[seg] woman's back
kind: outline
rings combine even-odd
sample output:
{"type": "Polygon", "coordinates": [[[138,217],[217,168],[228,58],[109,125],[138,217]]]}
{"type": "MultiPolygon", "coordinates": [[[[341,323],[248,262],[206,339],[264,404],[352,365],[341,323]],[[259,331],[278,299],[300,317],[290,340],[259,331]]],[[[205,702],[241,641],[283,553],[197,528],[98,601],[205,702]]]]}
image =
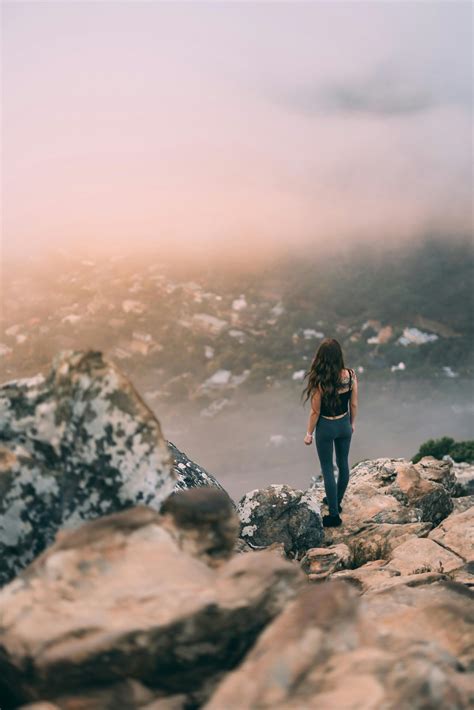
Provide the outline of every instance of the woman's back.
{"type": "Polygon", "coordinates": [[[340,372],[340,382],[337,391],[339,395],[340,405],[337,409],[337,411],[331,411],[330,407],[324,402],[324,397],[322,398],[320,415],[325,416],[336,416],[344,414],[348,408],[348,403],[351,397],[352,385],[354,374],[353,370],[349,369],[345,369],[340,372]]]}

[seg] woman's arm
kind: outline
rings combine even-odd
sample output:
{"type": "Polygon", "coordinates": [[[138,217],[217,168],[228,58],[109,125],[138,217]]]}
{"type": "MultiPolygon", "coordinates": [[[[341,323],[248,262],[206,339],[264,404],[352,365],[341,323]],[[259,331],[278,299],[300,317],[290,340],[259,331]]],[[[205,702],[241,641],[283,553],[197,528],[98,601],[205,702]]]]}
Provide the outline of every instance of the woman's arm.
{"type": "Polygon", "coordinates": [[[354,432],[354,425],[357,413],[358,405],[358,384],[356,375],[354,370],[352,385],[352,389],[350,401],[350,416],[352,428],[354,432]]]}
{"type": "Polygon", "coordinates": [[[318,387],[312,395],[311,400],[311,409],[308,422],[307,429],[307,433],[305,439],[305,443],[311,443],[312,439],[313,432],[320,414],[321,402],[321,394],[318,385],[318,387]]]}

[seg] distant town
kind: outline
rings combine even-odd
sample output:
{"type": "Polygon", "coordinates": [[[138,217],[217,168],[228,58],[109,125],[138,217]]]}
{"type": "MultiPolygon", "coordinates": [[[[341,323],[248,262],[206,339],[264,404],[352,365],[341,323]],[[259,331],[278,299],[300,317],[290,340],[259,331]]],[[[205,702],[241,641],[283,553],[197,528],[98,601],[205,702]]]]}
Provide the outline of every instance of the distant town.
{"type": "MultiPolygon", "coordinates": [[[[383,319],[381,298],[373,306],[373,318],[370,312],[370,299],[359,308],[360,317],[353,313],[353,303],[346,314],[339,304],[334,307],[329,286],[327,295],[313,293],[319,274],[293,266],[290,278],[283,269],[257,274],[228,276],[206,273],[190,278],[185,274],[178,277],[157,260],[139,264],[118,256],[105,262],[91,259],[66,260],[48,269],[37,268],[8,278],[0,341],[0,362],[3,381],[48,371],[52,359],[58,350],[90,348],[103,351],[134,379],[146,385],[144,396],[153,406],[164,400],[194,400],[199,404],[202,416],[213,417],[229,405],[237,388],[257,391],[290,382],[299,390],[320,341],[326,336],[339,338],[348,362],[361,377],[403,377],[456,378],[470,373],[470,333],[459,323],[427,317],[426,310],[410,307],[383,319]]],[[[339,286],[346,293],[355,291],[349,282],[339,286]]],[[[385,279],[390,289],[390,273],[377,276],[385,279]]],[[[439,312],[439,304],[434,303],[433,310],[439,312]]],[[[430,297],[436,302],[434,289],[430,297]]]]}

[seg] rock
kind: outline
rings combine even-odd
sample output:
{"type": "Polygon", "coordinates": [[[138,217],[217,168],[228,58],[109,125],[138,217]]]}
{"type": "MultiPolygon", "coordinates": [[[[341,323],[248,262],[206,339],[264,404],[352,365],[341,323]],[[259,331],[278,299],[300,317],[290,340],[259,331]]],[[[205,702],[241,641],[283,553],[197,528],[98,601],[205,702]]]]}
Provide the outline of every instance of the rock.
{"type": "Polygon", "coordinates": [[[422,573],[401,575],[399,571],[390,567],[386,560],[377,560],[369,562],[362,566],[356,569],[343,570],[332,575],[330,579],[337,580],[341,580],[349,583],[358,589],[361,594],[382,591],[399,586],[419,586],[433,583],[434,582],[448,579],[446,574],[438,572],[426,572],[422,573]]]}
{"type": "MultiPolygon", "coordinates": [[[[133,710],[140,708],[149,707],[164,700],[163,697],[156,701],[156,694],[134,679],[127,679],[110,686],[91,690],[81,690],[73,695],[65,695],[55,698],[55,704],[53,705],[46,701],[21,706],[20,710],[52,710],[58,708],[62,710],[102,710],[116,707],[122,710],[133,710]]],[[[183,708],[183,703],[177,708],[183,708]]]]}
{"type": "Polygon", "coordinates": [[[0,417],[2,436],[0,457],[0,585],[9,581],[52,541],[57,529],[77,526],[86,520],[142,503],[158,511],[161,503],[173,490],[176,480],[172,467],[172,459],[158,421],[117,367],[98,352],[63,351],[54,359],[52,369],[46,378],[40,375],[3,384],[0,389],[0,417]]]}
{"type": "MultiPolygon", "coordinates": [[[[329,583],[304,589],[267,628],[260,636],[256,644],[236,671],[227,675],[205,707],[206,710],[235,710],[243,708],[277,708],[290,707],[290,701],[297,707],[312,707],[301,704],[301,698],[297,692],[297,679],[307,674],[311,666],[315,666],[331,653],[334,644],[340,641],[339,636],[336,640],[329,631],[341,624],[347,630],[352,626],[357,603],[357,595],[346,584],[329,583]]],[[[340,648],[345,650],[351,643],[348,636],[340,648]]]]}
{"type": "Polygon", "coordinates": [[[411,575],[426,572],[438,572],[442,574],[449,572],[463,566],[465,561],[459,556],[445,549],[431,539],[413,537],[395,548],[391,554],[389,563],[386,568],[397,571],[400,575],[411,575]]]}
{"type": "Polygon", "coordinates": [[[369,523],[347,540],[350,550],[350,566],[356,568],[370,561],[388,559],[391,552],[399,545],[413,537],[426,537],[432,528],[432,523],[409,523],[403,524],[369,523]]]}
{"type": "Polygon", "coordinates": [[[259,551],[232,557],[214,569],[201,559],[182,550],[169,528],[171,515],[187,524],[189,519],[185,506],[161,515],[147,506],[139,506],[86,523],[77,529],[61,531],[55,544],[44,552],[12,582],[0,590],[0,706],[13,707],[40,699],[54,702],[55,698],[100,690],[131,677],[156,693],[169,695],[197,693],[204,685],[212,689],[212,681],[240,662],[261,631],[305,582],[305,577],[299,566],[284,559],[275,551],[259,551]]]}
{"type": "Polygon", "coordinates": [[[468,562],[463,566],[454,571],[450,574],[450,578],[454,581],[459,583],[465,585],[470,588],[474,588],[474,562],[468,562]]]}
{"type": "Polygon", "coordinates": [[[156,700],[144,706],[140,706],[140,710],[184,710],[189,707],[187,695],[181,694],[170,696],[156,700]]]}
{"type": "Polygon", "coordinates": [[[199,487],[192,489],[175,492],[164,501],[161,509],[162,517],[161,522],[162,526],[169,530],[178,542],[181,549],[193,556],[199,557],[212,566],[216,566],[221,562],[229,558],[233,554],[240,528],[240,520],[226,492],[212,487],[199,487]]]}
{"type": "Polygon", "coordinates": [[[422,514],[421,520],[432,522],[435,526],[448,515],[452,511],[453,507],[452,502],[444,486],[438,483],[434,483],[426,478],[421,476],[416,467],[410,464],[402,463],[395,463],[394,467],[396,471],[396,479],[392,487],[393,493],[399,500],[402,495],[402,500],[409,505],[419,508],[422,514]]]}
{"type": "Polygon", "coordinates": [[[273,484],[264,489],[256,489],[245,494],[240,501],[238,507],[238,512],[241,522],[241,536],[252,548],[260,548],[268,546],[275,542],[282,542],[288,555],[296,555],[305,551],[309,548],[319,546],[323,538],[322,520],[316,494],[313,490],[301,491],[284,484],[273,484]]]}
{"type": "Polygon", "coordinates": [[[464,672],[474,670],[474,647],[472,643],[474,619],[474,594],[463,586],[450,581],[441,581],[428,585],[409,587],[405,585],[375,593],[370,593],[361,597],[361,611],[367,620],[368,628],[372,624],[373,631],[380,640],[386,639],[388,646],[395,642],[399,645],[411,643],[420,648],[437,645],[457,660],[460,667],[464,672]]]}
{"type": "Polygon", "coordinates": [[[452,500],[443,485],[423,477],[413,464],[403,459],[380,458],[361,462],[352,469],[348,488],[343,503],[343,527],[325,529],[325,541],[330,545],[348,541],[352,536],[365,529],[370,524],[400,525],[425,522],[436,525],[452,512],[453,506],[452,500]]]}
{"type": "Polygon", "coordinates": [[[464,562],[474,561],[474,506],[463,512],[457,513],[453,513],[449,516],[436,528],[428,535],[429,539],[437,543],[447,550],[462,558],[464,562]]]}
{"type": "Polygon", "coordinates": [[[456,496],[467,496],[474,495],[474,463],[463,462],[459,463],[453,462],[453,470],[456,480],[456,496]]]}
{"type": "Polygon", "coordinates": [[[474,547],[472,537],[474,509],[463,513],[450,515],[436,528],[430,532],[431,524],[425,523],[402,525],[371,524],[350,538],[347,543],[350,550],[349,569],[343,572],[337,570],[331,573],[332,579],[343,579],[352,583],[363,593],[375,589],[379,590],[400,585],[416,586],[451,577],[471,585],[470,569],[461,572],[469,556],[472,560],[474,547]]]}
{"type": "Polygon", "coordinates": [[[240,553],[251,552],[252,548],[243,539],[239,537],[236,541],[234,547],[234,552],[236,553],[240,553]]]}
{"type": "Polygon", "coordinates": [[[236,504],[217,480],[214,476],[192,461],[170,441],[167,442],[174,462],[174,471],[177,478],[174,490],[176,491],[185,490],[197,487],[215,487],[227,495],[232,506],[236,509],[236,504]]]}
{"type": "Polygon", "coordinates": [[[330,547],[322,548],[312,548],[307,551],[301,562],[302,569],[308,573],[311,581],[319,581],[325,579],[331,574],[348,566],[350,562],[350,550],[344,543],[330,547]]]}
{"type": "Polygon", "coordinates": [[[441,485],[446,489],[450,496],[456,495],[457,489],[457,479],[454,470],[452,460],[444,459],[440,460],[430,456],[425,456],[416,464],[414,464],[414,468],[418,471],[423,478],[441,485]]]}
{"type": "Polygon", "coordinates": [[[453,513],[463,512],[474,506],[474,494],[469,496],[465,496],[459,497],[453,499],[453,513]]]}
{"type": "Polygon", "coordinates": [[[408,588],[404,586],[361,597],[345,583],[331,581],[320,585],[312,585],[299,593],[262,633],[242,663],[223,679],[206,705],[204,710],[240,710],[244,708],[269,708],[273,710],[335,708],[351,710],[377,710],[381,708],[468,708],[469,688],[466,671],[470,668],[469,650],[474,602],[459,585],[436,583],[427,588],[408,588]]]}
{"type": "Polygon", "coordinates": [[[374,588],[380,588],[387,580],[391,580],[394,577],[400,576],[398,572],[394,570],[386,569],[387,560],[374,560],[366,563],[357,568],[338,571],[331,575],[331,580],[341,580],[349,583],[362,593],[374,588]]]}

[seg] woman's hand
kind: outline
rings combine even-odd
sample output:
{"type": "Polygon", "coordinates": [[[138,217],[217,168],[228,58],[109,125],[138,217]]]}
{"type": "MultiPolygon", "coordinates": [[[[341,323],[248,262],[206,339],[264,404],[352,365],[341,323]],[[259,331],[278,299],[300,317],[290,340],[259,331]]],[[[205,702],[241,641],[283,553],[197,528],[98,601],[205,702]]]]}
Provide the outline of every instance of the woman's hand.
{"type": "Polygon", "coordinates": [[[304,443],[307,445],[308,445],[312,444],[313,438],[311,435],[306,434],[304,439],[304,443]]]}
{"type": "Polygon", "coordinates": [[[354,433],[355,428],[355,424],[353,423],[351,423],[352,434],[353,433],[354,433]]]}

